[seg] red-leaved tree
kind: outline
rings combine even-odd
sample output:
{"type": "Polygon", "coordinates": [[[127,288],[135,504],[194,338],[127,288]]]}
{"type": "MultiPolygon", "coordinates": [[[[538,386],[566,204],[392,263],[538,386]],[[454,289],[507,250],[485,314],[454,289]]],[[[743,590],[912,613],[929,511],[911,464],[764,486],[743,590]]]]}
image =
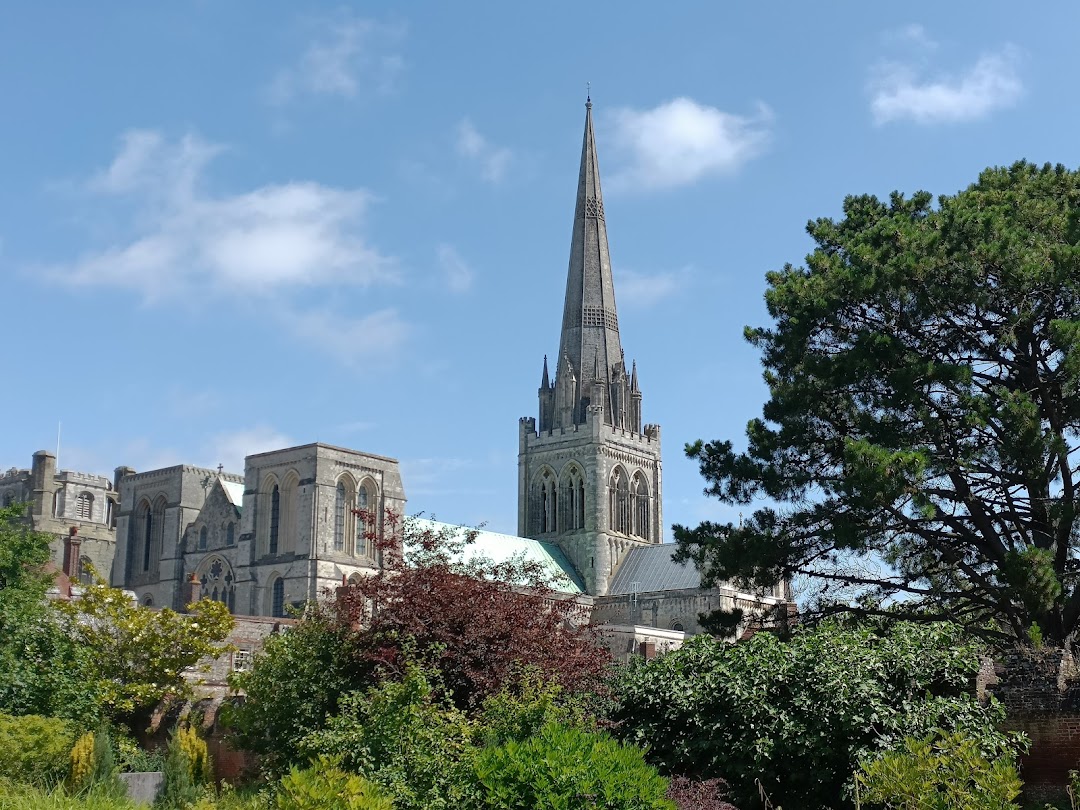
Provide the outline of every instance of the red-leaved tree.
{"type": "MultiPolygon", "coordinates": [[[[542,564],[518,556],[497,562],[471,550],[476,531],[436,525],[416,518],[403,518],[387,512],[381,537],[373,531],[367,535],[382,560],[380,571],[340,588],[335,608],[337,619],[352,632],[349,647],[358,668],[394,678],[409,657],[440,673],[449,695],[460,708],[469,709],[529,672],[556,683],[571,693],[600,689],[610,657],[597,631],[589,622],[588,609],[570,596],[557,590],[559,583],[542,564]]],[[[368,525],[375,525],[371,515],[361,511],[358,516],[368,525]]]]}

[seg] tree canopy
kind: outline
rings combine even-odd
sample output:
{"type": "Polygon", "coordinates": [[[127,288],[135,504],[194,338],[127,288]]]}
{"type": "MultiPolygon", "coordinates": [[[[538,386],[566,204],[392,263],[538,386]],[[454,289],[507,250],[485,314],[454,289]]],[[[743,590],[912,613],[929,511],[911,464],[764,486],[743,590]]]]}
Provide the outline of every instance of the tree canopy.
{"type": "Polygon", "coordinates": [[[682,558],[696,561],[707,584],[727,579],[767,586],[805,574],[821,588],[811,609],[881,611],[922,620],[951,619],[983,634],[1064,642],[1075,636],[1080,618],[1080,575],[1076,506],[1080,436],[1080,172],[1020,162],[1008,168],[988,168],[970,188],[934,201],[930,194],[848,197],[840,221],[822,218],[807,225],[816,247],[801,268],[790,265],[767,275],[766,303],[773,325],[745,330],[748,341],[760,349],[770,396],[760,417],[748,423],[746,451],[738,452],[730,440],[688,445],[708,484],[706,492],[730,504],[756,504],[756,512],[740,526],[706,522],[694,528],[674,527],[682,558]]]}

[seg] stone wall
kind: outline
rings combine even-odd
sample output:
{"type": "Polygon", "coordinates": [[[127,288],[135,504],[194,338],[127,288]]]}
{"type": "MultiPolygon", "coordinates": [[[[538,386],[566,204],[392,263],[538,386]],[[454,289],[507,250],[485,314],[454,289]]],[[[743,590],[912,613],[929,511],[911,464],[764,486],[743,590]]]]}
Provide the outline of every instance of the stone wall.
{"type": "Polygon", "coordinates": [[[990,674],[985,667],[979,678],[981,691],[992,694],[1002,702],[1007,712],[1006,730],[1025,732],[1031,742],[1030,750],[1020,758],[1021,774],[1024,781],[1024,797],[1028,802],[1062,801],[1067,799],[1065,792],[1069,770],[1080,770],[1080,676],[1075,659],[1068,651],[1047,649],[1038,651],[1020,650],[999,656],[990,674]]]}

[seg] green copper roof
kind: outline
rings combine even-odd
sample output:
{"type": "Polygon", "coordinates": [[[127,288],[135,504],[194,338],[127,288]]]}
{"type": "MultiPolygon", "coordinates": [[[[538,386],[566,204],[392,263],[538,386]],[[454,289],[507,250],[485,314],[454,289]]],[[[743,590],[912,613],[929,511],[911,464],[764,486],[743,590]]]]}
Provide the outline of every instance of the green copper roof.
{"type": "Polygon", "coordinates": [[[462,526],[454,525],[415,517],[413,521],[418,528],[431,528],[434,532],[448,529],[475,532],[474,542],[469,545],[465,553],[467,557],[481,555],[497,563],[506,561],[517,554],[525,561],[539,563],[556,580],[551,587],[560,592],[574,594],[585,594],[584,582],[559,547],[551,543],[462,526]]]}

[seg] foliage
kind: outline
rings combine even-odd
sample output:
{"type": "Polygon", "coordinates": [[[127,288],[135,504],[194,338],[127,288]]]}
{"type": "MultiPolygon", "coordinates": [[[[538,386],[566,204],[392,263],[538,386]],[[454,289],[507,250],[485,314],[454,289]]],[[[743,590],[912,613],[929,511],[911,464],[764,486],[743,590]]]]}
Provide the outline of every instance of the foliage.
{"type": "Polygon", "coordinates": [[[20,504],[0,509],[0,710],[13,714],[35,714],[66,717],[91,723],[96,720],[97,697],[82,676],[82,665],[86,658],[57,623],[55,610],[44,596],[53,579],[44,567],[50,558],[49,535],[33,531],[23,513],[24,506],[20,504]]]}
{"type": "Polygon", "coordinates": [[[134,805],[129,801],[114,795],[102,794],[92,791],[88,794],[75,796],[67,794],[60,790],[47,791],[43,788],[6,781],[0,776],[0,810],[135,810],[134,805]]]}
{"type": "Polygon", "coordinates": [[[339,768],[334,760],[321,757],[309,769],[301,770],[294,767],[282,780],[277,799],[278,810],[393,810],[394,804],[377,785],[360,776],[349,773],[339,768]]]}
{"type": "Polygon", "coordinates": [[[205,742],[199,738],[194,729],[188,726],[181,726],[174,729],[169,741],[164,770],[164,782],[154,806],[162,810],[184,810],[198,799],[201,787],[212,780],[212,769],[205,742]]]}
{"type": "Polygon", "coordinates": [[[223,718],[232,728],[236,746],[261,754],[263,765],[272,773],[284,773],[293,764],[307,762],[300,750],[300,743],[309,733],[323,727],[328,716],[336,713],[342,694],[365,687],[365,682],[350,664],[351,630],[339,624],[330,612],[313,604],[305,611],[303,619],[286,632],[272,635],[266,639],[248,671],[232,673],[230,685],[246,694],[239,705],[225,704],[223,718]]]}
{"type": "Polygon", "coordinates": [[[111,736],[107,727],[101,725],[96,732],[88,732],[79,737],[70,751],[70,769],[68,777],[68,785],[75,793],[86,793],[93,790],[100,795],[110,795],[121,796],[126,795],[126,789],[119,779],[111,736]]]}
{"type": "Polygon", "coordinates": [[[580,696],[568,695],[559,685],[541,680],[536,672],[527,672],[484,702],[479,719],[485,744],[489,746],[501,745],[510,740],[523,741],[551,722],[589,728],[591,720],[580,696]]]}
{"type": "Polygon", "coordinates": [[[213,781],[213,768],[206,742],[198,734],[194,727],[187,725],[176,730],[174,737],[189,764],[191,779],[197,785],[207,784],[213,781]]]}
{"type": "Polygon", "coordinates": [[[425,666],[435,669],[456,705],[466,710],[477,706],[525,668],[537,671],[543,679],[557,682],[570,692],[598,687],[610,658],[593,627],[580,623],[576,602],[558,597],[548,572],[539,564],[516,558],[497,563],[469,551],[475,533],[452,528],[439,530],[409,517],[402,521],[388,512],[383,537],[369,536],[382,555],[382,570],[347,587],[337,602],[339,621],[356,629],[355,645],[356,665],[379,676],[399,676],[407,659],[418,656],[425,666]]]}
{"type": "Polygon", "coordinates": [[[124,591],[99,582],[86,586],[78,598],[58,606],[65,619],[66,632],[84,649],[92,651],[85,676],[97,686],[104,715],[115,718],[137,717],[167,696],[187,696],[191,689],[183,673],[204,658],[218,656],[228,648],[222,643],[232,629],[233,621],[226,606],[207,598],[189,606],[187,616],[167,608],[154,609],[136,604],[124,591]]]}
{"type": "Polygon", "coordinates": [[[86,732],[77,739],[70,753],[69,783],[74,790],[79,791],[91,784],[94,770],[95,736],[94,732],[86,732]]]}
{"type": "Polygon", "coordinates": [[[727,782],[721,779],[693,780],[683,776],[675,776],[670,781],[667,796],[679,810],[737,810],[735,806],[726,801],[731,789],[727,782]]]}
{"type": "Polygon", "coordinates": [[[249,671],[232,676],[231,686],[246,693],[244,701],[228,714],[238,745],[260,753],[267,768],[274,774],[305,762],[300,741],[325,726],[327,718],[338,714],[343,695],[364,691],[381,680],[403,680],[410,661],[437,675],[438,697],[475,716],[486,699],[524,678],[560,684],[566,694],[599,688],[609,657],[592,629],[567,621],[574,616],[574,605],[554,597],[538,567],[518,561],[498,564],[466,554],[469,533],[437,530],[387,513],[385,539],[377,542],[385,569],[350,587],[332,607],[309,606],[300,621],[286,632],[268,639],[249,671]]]}
{"type": "Polygon", "coordinates": [[[159,749],[148,750],[140,746],[138,742],[121,729],[116,729],[112,735],[119,771],[134,773],[164,771],[165,753],[159,749]]]}
{"type": "Polygon", "coordinates": [[[978,647],[956,626],[911,624],[845,626],[834,622],[796,631],[787,642],[763,632],[742,643],[728,644],[704,635],[690,639],[683,647],[652,660],[636,659],[620,673],[616,686],[617,707],[613,714],[620,737],[649,747],[648,757],[665,771],[700,777],[724,777],[731,783],[737,804],[756,807],[756,778],[777,803],[809,809],[835,807],[859,761],[901,744],[906,736],[923,737],[936,728],[965,732],[988,759],[1011,752],[1017,740],[995,730],[1004,713],[996,700],[981,706],[968,689],[979,668],[978,647]]]}
{"type": "Polygon", "coordinates": [[[603,732],[593,732],[550,722],[523,742],[511,740],[501,746],[485,749],[477,759],[477,774],[486,791],[484,799],[487,807],[500,809],[533,808],[537,810],[559,810],[601,808],[605,810],[675,810],[676,805],[666,799],[667,781],[645,762],[641,750],[621,744],[603,732]]]}
{"type": "Polygon", "coordinates": [[[386,681],[364,692],[353,692],[343,697],[339,714],[329,718],[325,728],[309,735],[303,742],[303,750],[310,758],[331,757],[349,771],[359,773],[385,788],[399,810],[449,810],[471,804],[475,796],[475,782],[472,776],[472,763],[476,753],[474,741],[478,728],[464,713],[440,699],[428,678],[416,665],[410,665],[402,682],[386,681]]]}
{"type": "Polygon", "coordinates": [[[732,505],[768,499],[785,507],[763,506],[739,526],[709,522],[674,529],[682,557],[695,560],[707,584],[729,580],[766,587],[803,574],[821,587],[815,609],[878,613],[888,597],[905,596],[891,612],[917,621],[949,619],[987,636],[1029,640],[1028,628],[1037,623],[1048,644],[1061,645],[1080,624],[1080,568],[1074,563],[1080,539],[1076,510],[1080,414],[1080,171],[1021,163],[984,171],[974,185],[934,204],[930,194],[848,197],[842,220],[818,219],[807,226],[817,247],[802,266],[769,273],[766,300],[773,326],[746,329],[747,339],[761,350],[770,396],[761,417],[748,423],[746,452],[736,452],[730,440],[688,445],[688,455],[698,461],[709,493],[732,505]]]}
{"type": "Polygon", "coordinates": [[[1010,810],[1019,806],[1012,801],[1020,794],[1021,784],[1014,756],[999,756],[991,764],[979,749],[977,742],[958,733],[932,735],[922,739],[907,738],[897,750],[886,752],[876,759],[861,761],[856,778],[863,803],[892,810],[1010,810]]]}
{"type": "Polygon", "coordinates": [[[74,726],[65,720],[31,715],[15,717],[0,714],[0,777],[41,786],[52,786],[62,781],[68,771],[70,751],[76,735],[74,726]]]}

